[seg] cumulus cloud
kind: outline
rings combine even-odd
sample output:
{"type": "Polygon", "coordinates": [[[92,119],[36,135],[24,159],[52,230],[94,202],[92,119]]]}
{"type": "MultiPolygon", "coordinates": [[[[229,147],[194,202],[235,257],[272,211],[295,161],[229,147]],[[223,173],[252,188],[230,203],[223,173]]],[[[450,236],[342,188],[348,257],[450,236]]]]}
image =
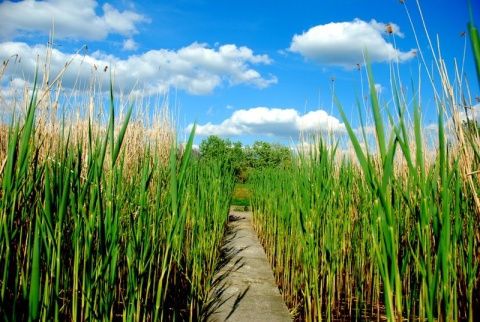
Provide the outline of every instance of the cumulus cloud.
{"type": "MultiPolygon", "coordinates": [[[[144,94],[149,95],[161,94],[167,92],[172,86],[192,94],[201,95],[210,94],[218,87],[226,83],[232,86],[240,84],[246,84],[259,88],[264,88],[278,81],[274,76],[264,77],[251,65],[270,64],[272,60],[266,55],[255,55],[251,49],[230,44],[221,46],[217,48],[209,48],[207,44],[194,43],[176,51],[164,49],[152,50],[139,55],[132,55],[124,59],[98,51],[91,53],[80,52],[63,76],[62,83],[65,88],[72,88],[80,80],[87,82],[94,76],[99,80],[103,80],[104,88],[108,88],[109,73],[104,73],[105,67],[114,75],[115,83],[125,89],[132,89],[138,83],[144,85],[144,94]]],[[[37,63],[37,57],[44,57],[47,50],[45,45],[30,45],[19,42],[5,42],[0,47],[0,60],[5,60],[14,55],[19,55],[20,61],[7,67],[4,76],[16,77],[22,74],[33,77],[37,63]]],[[[58,47],[51,49],[50,75],[57,75],[74,56],[74,54],[61,52],[58,47]]]]}
{"type": "Polygon", "coordinates": [[[4,82],[0,88],[0,118],[3,116],[9,116],[14,110],[15,106],[18,106],[19,101],[24,97],[24,90],[28,84],[21,78],[9,78],[8,82],[4,82]]]}
{"type": "Polygon", "coordinates": [[[121,48],[125,51],[136,51],[138,48],[138,44],[131,38],[124,40],[123,44],[123,48],[121,48]]]}
{"type": "MultiPolygon", "coordinates": [[[[213,135],[224,137],[247,135],[260,135],[281,138],[289,138],[298,139],[301,133],[316,133],[320,132],[341,133],[345,133],[345,125],[336,118],[329,115],[323,110],[311,111],[304,115],[300,115],[295,109],[287,109],[260,107],[238,110],[233,113],[231,117],[225,120],[220,124],[215,124],[209,123],[202,125],[197,125],[196,131],[196,135],[206,137],[213,135]]],[[[190,124],[185,131],[191,131],[193,124],[190,124]]]]}
{"type": "Polygon", "coordinates": [[[467,120],[468,119],[470,121],[474,121],[478,123],[480,123],[480,103],[478,103],[474,105],[467,109],[468,113],[468,117],[467,118],[467,114],[464,112],[460,112],[459,114],[459,118],[461,122],[466,122],[467,120]]]}
{"type": "Polygon", "coordinates": [[[293,52],[299,53],[308,59],[322,64],[339,66],[349,69],[356,68],[358,63],[363,63],[365,50],[367,49],[371,62],[397,61],[402,62],[406,61],[415,57],[413,50],[408,52],[403,52],[393,47],[393,44],[387,42],[384,36],[390,33],[402,38],[403,36],[398,25],[392,23],[388,24],[380,23],[374,20],[366,22],[356,18],[354,21],[348,22],[329,23],[324,25],[319,25],[312,28],[300,35],[294,35],[289,50],[293,52]]]}
{"type": "Polygon", "coordinates": [[[425,125],[424,131],[425,133],[432,134],[432,133],[436,135],[437,133],[438,135],[438,125],[437,123],[433,123],[426,126],[425,125]]]}
{"type": "Polygon", "coordinates": [[[69,1],[59,0],[47,0],[41,1],[26,0],[17,2],[7,1],[0,3],[0,40],[12,40],[22,36],[37,34],[48,35],[53,25],[55,32],[55,39],[61,39],[104,40],[110,34],[117,34],[128,37],[138,32],[137,25],[141,23],[150,22],[148,18],[131,10],[120,11],[106,2],[99,11],[98,2],[93,0],[73,0],[69,1]],[[98,16],[96,11],[103,13],[98,16]]]}

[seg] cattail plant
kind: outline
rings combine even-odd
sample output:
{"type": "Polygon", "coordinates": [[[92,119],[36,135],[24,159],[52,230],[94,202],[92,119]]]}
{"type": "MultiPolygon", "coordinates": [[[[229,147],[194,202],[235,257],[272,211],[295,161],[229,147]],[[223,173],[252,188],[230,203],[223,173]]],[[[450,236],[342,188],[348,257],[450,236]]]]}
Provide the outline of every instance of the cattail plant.
{"type": "MultiPolygon", "coordinates": [[[[475,321],[479,315],[480,218],[478,214],[478,133],[475,127],[463,127],[459,115],[464,109],[457,102],[468,102],[464,89],[458,91],[463,97],[459,99],[453,96],[454,91],[446,73],[446,65],[438,60],[436,65],[442,82],[436,90],[438,128],[434,147],[425,141],[419,97],[412,97],[410,107],[401,89],[401,82],[393,64],[392,80],[393,108],[379,100],[374,87],[374,75],[367,56],[366,70],[369,89],[371,118],[375,131],[373,135],[367,134],[362,105],[358,102],[360,129],[354,129],[342,107],[340,98],[334,98],[346,127],[355,158],[349,158],[349,153],[339,153],[339,141],[329,141],[321,136],[306,142],[310,149],[298,151],[295,156],[296,164],[290,171],[258,171],[252,178],[252,200],[255,227],[265,247],[283,296],[297,320],[308,321],[345,319],[366,320],[378,319],[405,320],[475,321]],[[412,119],[407,118],[407,113],[414,114],[412,119]]],[[[478,46],[478,35],[474,26],[470,25],[473,47],[478,46]]]]}
{"type": "MultiPolygon", "coordinates": [[[[108,107],[106,124],[87,113],[85,119],[69,119],[70,111],[65,110],[56,126],[41,115],[46,109],[39,109],[38,93],[46,93],[52,86],[39,88],[36,79],[32,91],[26,91],[26,111],[14,109],[7,125],[2,123],[0,149],[2,160],[0,171],[0,317],[7,321],[24,320],[124,321],[201,320],[219,256],[219,251],[227,220],[234,179],[232,170],[220,160],[205,165],[192,157],[194,130],[181,154],[169,119],[158,118],[161,124],[145,128],[139,120],[131,120],[139,107],[131,100],[119,116],[112,80],[108,100],[93,98],[78,101],[99,102],[108,107]]],[[[42,108],[58,99],[42,94],[42,108]]],[[[82,95],[96,95],[94,91],[82,95]]]]}

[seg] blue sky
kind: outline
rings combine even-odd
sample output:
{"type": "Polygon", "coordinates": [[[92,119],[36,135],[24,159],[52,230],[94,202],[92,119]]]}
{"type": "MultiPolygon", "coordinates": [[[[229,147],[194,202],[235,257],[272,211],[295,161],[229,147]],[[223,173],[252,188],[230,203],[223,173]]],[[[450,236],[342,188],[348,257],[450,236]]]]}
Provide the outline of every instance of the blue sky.
{"type": "MultiPolygon", "coordinates": [[[[368,107],[364,100],[367,83],[362,51],[366,48],[371,59],[378,96],[391,107],[391,67],[397,69],[408,104],[414,93],[419,91],[425,126],[436,122],[436,109],[433,92],[425,68],[432,69],[433,59],[415,0],[383,0],[363,1],[346,0],[332,1],[241,1],[193,0],[159,1],[26,0],[0,2],[0,60],[6,60],[16,54],[22,59],[8,65],[1,79],[3,94],[32,81],[37,57],[44,58],[50,31],[54,25],[54,43],[51,61],[51,76],[59,72],[68,60],[75,58],[62,80],[64,89],[84,87],[95,77],[104,83],[103,88],[108,89],[109,74],[102,71],[107,65],[114,74],[116,88],[127,95],[133,90],[140,102],[161,101],[168,96],[170,109],[175,116],[179,133],[188,132],[195,120],[198,124],[196,144],[209,135],[216,135],[249,145],[256,140],[288,142],[297,140],[300,132],[327,130],[340,135],[346,131],[337,107],[332,104],[332,90],[336,94],[355,126],[359,126],[355,95],[359,96],[363,106],[368,107]],[[81,48],[88,45],[88,52],[81,48]],[[418,44],[413,31],[417,32],[418,44]]],[[[453,84],[455,57],[469,79],[471,96],[480,95],[468,38],[461,36],[469,20],[467,0],[440,0],[436,1],[420,1],[422,13],[437,56],[437,34],[440,41],[441,53],[453,84]]],[[[480,2],[472,0],[472,9],[478,25],[480,21],[480,2]]]]}

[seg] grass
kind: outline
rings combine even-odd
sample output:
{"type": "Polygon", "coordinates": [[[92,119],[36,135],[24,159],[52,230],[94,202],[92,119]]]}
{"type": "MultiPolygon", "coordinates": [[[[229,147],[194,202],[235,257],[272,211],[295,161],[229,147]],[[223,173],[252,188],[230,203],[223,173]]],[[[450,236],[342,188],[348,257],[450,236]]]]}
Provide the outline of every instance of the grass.
{"type": "Polygon", "coordinates": [[[267,252],[283,296],[298,320],[309,321],[342,319],[435,320],[475,320],[480,313],[478,309],[480,294],[478,264],[480,260],[478,227],[480,223],[473,197],[477,191],[469,190],[466,179],[461,174],[459,154],[447,149],[440,121],[439,136],[440,148],[434,160],[426,159],[417,144],[422,144],[420,136],[414,136],[414,142],[402,140],[409,136],[401,130],[406,125],[400,120],[385,142],[384,155],[366,154],[357,143],[359,163],[346,159],[338,161],[336,148],[328,145],[319,138],[311,142],[315,148],[296,159],[296,165],[291,172],[279,172],[268,170],[257,172],[251,183],[254,225],[267,252]]]}
{"type": "MultiPolygon", "coordinates": [[[[408,98],[401,92],[401,81],[396,77],[398,65],[392,64],[392,83],[393,102],[379,102],[374,86],[374,76],[367,58],[366,70],[370,100],[367,118],[373,120],[373,124],[363,124],[355,130],[344,112],[340,99],[333,95],[347,129],[356,159],[347,158],[347,153],[339,153],[339,142],[325,140],[321,136],[307,139],[308,151],[299,150],[292,171],[278,172],[270,170],[259,171],[252,177],[251,186],[254,225],[266,250],[283,296],[298,321],[336,320],[380,320],[476,321],[480,316],[480,255],[479,179],[478,174],[480,138],[476,132],[466,132],[458,115],[465,110],[457,102],[470,102],[462,83],[457,86],[462,98],[455,97],[444,62],[436,62],[441,82],[435,90],[437,94],[438,123],[435,149],[430,150],[424,139],[420,101],[416,96],[408,98]],[[372,136],[364,130],[370,125],[375,131],[372,136]],[[411,122],[407,121],[407,112],[413,115],[411,122]]],[[[366,117],[359,102],[358,110],[361,120],[366,117]]],[[[473,42],[479,42],[475,32],[471,32],[473,42]]],[[[475,62],[480,63],[478,54],[475,62]]]]}
{"type": "Polygon", "coordinates": [[[251,206],[251,194],[249,190],[249,184],[236,183],[233,191],[231,204],[236,206],[240,206],[247,207],[251,206]]]}
{"type": "MultiPolygon", "coordinates": [[[[80,119],[74,117],[67,97],[57,100],[38,94],[47,92],[55,84],[43,84],[35,79],[33,91],[25,91],[25,96],[19,101],[0,100],[15,105],[9,107],[12,112],[1,126],[0,170],[0,316],[4,321],[116,320],[141,321],[200,320],[218,260],[235,176],[218,162],[200,163],[190,158],[194,132],[183,150],[179,148],[174,135],[175,131],[161,106],[156,124],[147,124],[134,117],[142,107],[133,101],[120,106],[111,87],[106,100],[96,91],[78,91],[76,95],[87,95],[75,101],[97,102],[98,120],[93,112],[80,119]],[[47,114],[63,102],[67,107],[59,108],[53,116],[47,114]]],[[[78,110],[88,110],[87,106],[79,105],[78,110]]]]}
{"type": "MultiPolygon", "coordinates": [[[[190,157],[194,132],[183,149],[179,148],[168,113],[161,107],[153,124],[141,119],[141,102],[118,102],[111,87],[106,94],[96,90],[76,92],[84,99],[72,100],[53,96],[56,82],[35,79],[33,90],[26,90],[19,100],[0,99],[2,110],[11,111],[1,117],[0,130],[0,317],[7,321],[113,320],[146,321],[200,320],[211,288],[230,206],[252,207],[254,226],[266,250],[284,299],[297,320],[402,320],[475,321],[480,317],[480,272],[479,133],[463,127],[459,115],[464,108],[456,102],[469,102],[464,84],[458,82],[458,91],[453,91],[445,65],[436,61],[441,82],[437,86],[438,124],[435,150],[430,150],[425,140],[419,97],[404,97],[394,64],[391,81],[394,100],[388,103],[379,101],[374,88],[374,76],[369,63],[366,70],[370,95],[369,118],[358,108],[361,119],[372,119],[375,132],[372,136],[365,129],[368,123],[355,130],[344,113],[340,98],[334,98],[347,128],[354,158],[349,158],[338,142],[314,136],[305,140],[310,149],[297,151],[292,168],[282,171],[267,168],[253,173],[248,184],[235,184],[233,171],[219,160],[197,162],[190,157]],[[79,110],[90,111],[82,118],[74,117],[79,110]],[[72,101],[96,103],[74,106],[72,101]],[[405,116],[407,112],[414,116],[409,122],[405,116]]],[[[473,47],[478,49],[478,32],[472,23],[469,27],[473,47]]],[[[480,56],[475,48],[476,62],[480,67],[480,56]]]]}

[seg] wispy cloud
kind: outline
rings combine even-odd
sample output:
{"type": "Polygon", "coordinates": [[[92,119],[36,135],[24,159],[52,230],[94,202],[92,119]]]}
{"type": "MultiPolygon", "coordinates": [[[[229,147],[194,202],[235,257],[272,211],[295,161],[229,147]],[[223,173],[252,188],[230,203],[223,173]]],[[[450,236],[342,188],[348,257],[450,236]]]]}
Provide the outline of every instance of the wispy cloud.
{"type": "Polygon", "coordinates": [[[399,27],[392,23],[388,24],[380,23],[374,20],[366,22],[356,18],[354,21],[348,22],[331,23],[323,25],[318,25],[299,35],[294,35],[289,50],[293,52],[299,53],[308,59],[322,64],[339,66],[349,69],[356,68],[357,64],[363,64],[365,51],[367,49],[371,62],[397,61],[401,62],[406,61],[415,57],[413,51],[403,52],[397,49],[390,43],[384,37],[390,33],[398,37],[403,37],[399,27]],[[387,32],[387,28],[392,28],[388,31],[387,32]]]}
{"type": "MultiPolygon", "coordinates": [[[[345,133],[345,126],[336,118],[329,115],[323,110],[312,111],[302,116],[296,109],[287,109],[260,107],[254,107],[256,108],[236,110],[231,117],[225,120],[220,124],[215,124],[209,123],[202,125],[197,125],[196,131],[196,135],[203,137],[207,137],[211,135],[215,135],[223,137],[249,135],[255,136],[259,135],[273,137],[298,139],[301,133],[322,132],[345,133]]],[[[185,131],[191,131],[193,124],[190,124],[185,131]]]]}
{"type": "Polygon", "coordinates": [[[23,36],[39,35],[48,35],[53,26],[55,33],[55,39],[105,40],[111,33],[127,37],[138,33],[137,25],[150,22],[149,18],[132,10],[121,11],[110,4],[106,3],[102,6],[100,16],[96,13],[99,2],[92,0],[73,0],[69,1],[59,0],[48,0],[40,1],[26,0],[17,2],[7,1],[0,3],[0,40],[13,40],[23,36]]]}

